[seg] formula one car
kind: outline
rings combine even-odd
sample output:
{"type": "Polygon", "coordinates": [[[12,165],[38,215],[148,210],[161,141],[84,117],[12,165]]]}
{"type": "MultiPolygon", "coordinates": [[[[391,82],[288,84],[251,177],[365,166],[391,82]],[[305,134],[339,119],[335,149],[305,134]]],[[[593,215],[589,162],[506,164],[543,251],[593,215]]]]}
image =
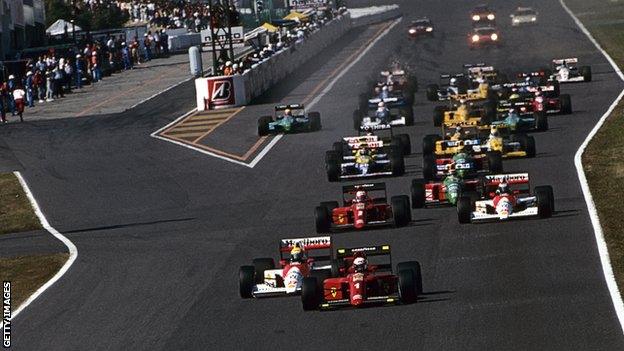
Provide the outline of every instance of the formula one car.
{"type": "Polygon", "coordinates": [[[279,267],[276,268],[273,258],[255,258],[251,266],[241,266],[239,270],[239,290],[241,298],[281,296],[300,294],[303,278],[313,276],[323,278],[331,276],[331,267],[330,262],[332,246],[330,236],[305,238],[283,239],[279,240],[279,267]],[[289,257],[290,252],[296,247],[298,253],[289,257]],[[324,261],[326,265],[321,265],[324,261]]]}
{"type": "Polygon", "coordinates": [[[470,178],[485,174],[502,172],[503,167],[502,160],[502,156],[500,152],[487,152],[483,151],[479,153],[470,152],[469,148],[465,148],[465,151],[456,154],[451,157],[441,158],[437,158],[432,155],[425,155],[423,158],[423,178],[427,181],[443,178],[454,172],[460,177],[465,178],[470,178]]]}
{"type": "Polygon", "coordinates": [[[496,22],[495,23],[496,17],[495,12],[488,7],[488,6],[483,4],[475,7],[470,13],[470,17],[472,21],[472,25],[474,28],[488,26],[488,27],[495,26],[496,22]]]}
{"type": "Polygon", "coordinates": [[[449,175],[441,181],[425,182],[421,180],[417,179],[412,180],[411,188],[412,204],[412,208],[420,208],[434,206],[455,206],[458,200],[462,196],[467,196],[474,199],[478,198],[478,191],[480,188],[481,182],[478,178],[466,179],[453,175],[449,175]]]}
{"type": "Polygon", "coordinates": [[[536,24],[537,20],[538,12],[530,7],[519,7],[510,15],[512,26],[517,26],[529,24],[536,24]]]}
{"type": "Polygon", "coordinates": [[[503,73],[499,71],[492,66],[490,66],[485,63],[478,63],[474,64],[464,64],[463,66],[466,72],[467,77],[474,83],[477,84],[479,79],[483,79],[486,82],[491,85],[502,84],[508,83],[509,81],[508,77],[503,73]]]}
{"type": "Polygon", "coordinates": [[[322,202],[315,210],[316,232],[321,233],[327,233],[335,229],[346,229],[353,228],[358,230],[374,226],[385,226],[389,225],[399,227],[406,226],[412,220],[409,197],[405,195],[393,196],[389,205],[387,201],[386,187],[384,183],[369,183],[346,186],[343,187],[342,207],[339,207],[338,201],[322,202]],[[374,196],[370,196],[369,192],[374,192],[374,196]]]}
{"type": "Polygon", "coordinates": [[[358,308],[362,306],[396,304],[409,304],[417,302],[418,296],[423,293],[421,267],[418,261],[401,262],[397,264],[395,273],[393,273],[390,245],[338,249],[335,260],[337,268],[340,272],[339,276],[322,280],[315,277],[304,278],[301,297],[303,310],[325,310],[346,307],[358,308]],[[376,262],[367,263],[376,259],[376,262]]]}
{"type": "Polygon", "coordinates": [[[497,114],[496,103],[489,99],[467,101],[462,108],[462,102],[454,100],[447,106],[437,106],[434,108],[433,119],[434,126],[440,126],[444,125],[448,126],[463,125],[487,125],[496,119],[497,114]]]}
{"type": "Polygon", "coordinates": [[[546,218],[551,217],[554,211],[554,199],[552,186],[539,186],[534,188],[534,196],[529,193],[529,173],[518,173],[516,174],[498,174],[485,176],[482,197],[476,201],[468,197],[462,197],[458,200],[457,207],[458,219],[460,223],[480,222],[484,221],[501,220],[524,217],[533,217],[546,218]]]}
{"type": "Polygon", "coordinates": [[[414,122],[413,110],[411,105],[388,105],[390,106],[378,107],[369,106],[366,110],[358,109],[354,110],[353,117],[353,125],[355,130],[358,131],[362,128],[378,128],[383,129],[388,126],[411,126],[414,122]]]}
{"type": "Polygon", "coordinates": [[[495,27],[477,27],[472,30],[468,35],[468,41],[470,50],[477,48],[488,46],[495,46],[500,47],[501,43],[500,34],[495,27]]]}
{"type": "Polygon", "coordinates": [[[293,133],[317,131],[321,129],[321,124],[320,113],[316,112],[309,112],[307,115],[303,104],[289,104],[287,105],[279,105],[275,106],[274,116],[263,116],[258,119],[258,135],[263,136],[271,134],[284,133],[293,133]]]}
{"type": "Polygon", "coordinates": [[[547,114],[543,111],[538,111],[534,110],[536,107],[532,101],[520,100],[515,101],[499,101],[498,108],[500,112],[498,118],[490,123],[493,126],[502,127],[507,129],[511,132],[546,131],[549,127],[547,114]]]}
{"type": "Polygon", "coordinates": [[[535,157],[536,152],[535,141],[533,137],[525,134],[511,134],[508,128],[501,127],[501,128],[486,126],[460,126],[450,131],[444,126],[443,133],[444,137],[434,134],[426,135],[423,139],[423,155],[434,155],[438,157],[451,156],[464,151],[466,147],[477,153],[482,152],[500,152],[503,158],[527,157],[530,158],[535,157]]]}
{"type": "Polygon", "coordinates": [[[561,83],[574,82],[588,82],[592,80],[592,72],[590,66],[577,66],[578,58],[566,58],[564,59],[553,59],[552,62],[553,72],[555,79],[561,83]]]}
{"type": "Polygon", "coordinates": [[[460,94],[466,94],[471,85],[470,80],[464,73],[457,73],[455,74],[441,74],[439,84],[428,84],[426,91],[426,96],[429,101],[435,101],[448,100],[460,94]]]}
{"type": "Polygon", "coordinates": [[[405,170],[403,151],[397,147],[394,148],[385,146],[383,140],[375,140],[375,138],[368,138],[371,140],[360,140],[359,143],[352,143],[348,145],[351,153],[347,155],[336,150],[327,151],[325,160],[327,177],[329,181],[337,181],[346,179],[378,177],[381,176],[400,176],[404,174],[405,170]]]}
{"type": "Polygon", "coordinates": [[[383,151],[389,153],[394,150],[406,156],[411,154],[411,141],[408,134],[393,134],[393,128],[389,125],[380,125],[375,127],[361,127],[358,136],[346,137],[342,138],[342,140],[333,143],[333,150],[337,152],[340,156],[351,155],[354,148],[358,146],[363,142],[367,143],[370,142],[383,141],[383,151]]]}
{"type": "Polygon", "coordinates": [[[381,75],[384,79],[384,82],[379,82],[383,85],[387,85],[390,92],[394,92],[394,95],[402,98],[407,105],[412,105],[414,101],[414,95],[418,87],[417,78],[409,73],[398,63],[393,63],[389,70],[381,71],[381,75]]]}
{"type": "Polygon", "coordinates": [[[434,28],[433,24],[430,19],[425,17],[412,21],[409,26],[408,33],[410,39],[414,39],[425,35],[430,36],[434,36],[434,28]]]}

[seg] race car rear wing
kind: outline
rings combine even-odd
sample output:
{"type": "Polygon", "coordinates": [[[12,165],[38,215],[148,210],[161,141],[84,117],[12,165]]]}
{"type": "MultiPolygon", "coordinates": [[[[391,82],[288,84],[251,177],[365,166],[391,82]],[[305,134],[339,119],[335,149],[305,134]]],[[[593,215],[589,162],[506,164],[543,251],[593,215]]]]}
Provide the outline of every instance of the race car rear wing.
{"type": "Polygon", "coordinates": [[[513,174],[506,174],[486,175],[484,179],[484,188],[485,192],[492,196],[494,191],[498,186],[498,185],[504,181],[508,184],[510,189],[517,194],[526,194],[530,193],[529,174],[527,173],[517,173],[513,174]]]}
{"type": "Polygon", "coordinates": [[[400,76],[405,75],[405,71],[403,70],[396,70],[391,72],[387,70],[383,71],[381,71],[381,75],[385,77],[389,76],[391,74],[394,76],[400,76]]]}
{"type": "Polygon", "coordinates": [[[463,73],[457,73],[455,74],[440,74],[440,79],[460,78],[465,76],[465,74],[463,73]]]}
{"type": "Polygon", "coordinates": [[[385,183],[362,183],[364,184],[359,184],[343,186],[343,202],[345,205],[352,202],[352,198],[357,190],[363,190],[368,192],[375,191],[383,192],[383,196],[369,196],[377,203],[381,203],[386,201],[387,196],[385,183]]]}
{"type": "Polygon", "coordinates": [[[391,124],[378,124],[376,125],[364,125],[360,126],[360,132],[378,131],[381,130],[391,130],[392,126],[391,124]]]}
{"type": "Polygon", "coordinates": [[[536,77],[545,76],[545,72],[543,71],[536,71],[532,72],[524,72],[518,73],[517,77],[519,78],[532,77],[536,77]]]}
{"type": "Polygon", "coordinates": [[[566,58],[562,59],[553,59],[552,62],[553,64],[558,65],[572,63],[578,63],[578,58],[566,58]]]}
{"type": "Polygon", "coordinates": [[[317,261],[329,261],[331,258],[332,244],[330,236],[324,236],[320,237],[296,238],[283,239],[279,240],[279,245],[280,259],[286,259],[292,248],[296,246],[300,247],[305,251],[308,258],[313,258],[317,261]]]}
{"type": "Polygon", "coordinates": [[[391,250],[390,245],[384,244],[384,245],[360,247],[346,248],[340,248],[336,250],[336,259],[342,259],[352,257],[359,253],[364,253],[369,261],[371,263],[375,265],[377,271],[392,271],[392,263],[391,250]],[[381,259],[375,259],[371,260],[370,257],[381,257],[381,259]]]}
{"type": "MultiPolygon", "coordinates": [[[[463,64],[463,67],[466,68],[481,67],[485,67],[487,66],[486,63],[482,62],[481,63],[467,64],[463,64]]],[[[488,66],[491,67],[493,66],[488,66]]]]}
{"type": "Polygon", "coordinates": [[[283,104],[279,105],[276,105],[275,107],[275,111],[282,111],[288,109],[304,109],[304,104],[283,104]]]}

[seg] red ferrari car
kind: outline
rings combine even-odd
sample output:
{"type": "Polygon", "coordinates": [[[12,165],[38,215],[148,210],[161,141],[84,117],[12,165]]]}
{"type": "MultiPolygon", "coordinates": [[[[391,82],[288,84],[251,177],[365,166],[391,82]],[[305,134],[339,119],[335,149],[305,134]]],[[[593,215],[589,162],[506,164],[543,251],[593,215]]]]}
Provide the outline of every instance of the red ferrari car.
{"type": "Polygon", "coordinates": [[[407,225],[411,220],[410,201],[408,195],[393,196],[389,205],[387,201],[386,188],[385,183],[374,183],[343,186],[343,204],[340,208],[337,201],[322,202],[315,210],[316,233],[327,233],[334,229],[345,229],[350,228],[361,229],[372,226],[393,225],[399,227],[407,225]]]}
{"type": "Polygon", "coordinates": [[[338,249],[333,265],[337,263],[341,265],[338,276],[320,281],[315,277],[304,278],[302,286],[301,297],[304,310],[329,309],[344,307],[357,307],[374,304],[414,303],[422,292],[422,276],[419,262],[413,261],[399,263],[396,267],[396,275],[392,271],[392,264],[390,246],[386,245],[378,246],[338,249]],[[376,258],[380,259],[378,263],[368,263],[376,258]]]}

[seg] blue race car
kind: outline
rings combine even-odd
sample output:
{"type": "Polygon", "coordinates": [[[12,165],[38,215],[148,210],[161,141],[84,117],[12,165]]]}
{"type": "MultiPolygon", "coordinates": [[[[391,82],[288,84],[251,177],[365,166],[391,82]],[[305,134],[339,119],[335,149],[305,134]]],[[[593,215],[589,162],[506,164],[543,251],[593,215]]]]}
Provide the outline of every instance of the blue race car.
{"type": "Polygon", "coordinates": [[[279,105],[275,106],[275,111],[273,116],[263,116],[258,119],[258,136],[265,136],[270,134],[307,132],[316,131],[321,129],[321,124],[320,113],[316,112],[309,112],[307,115],[303,104],[289,104],[287,105],[279,105]]]}

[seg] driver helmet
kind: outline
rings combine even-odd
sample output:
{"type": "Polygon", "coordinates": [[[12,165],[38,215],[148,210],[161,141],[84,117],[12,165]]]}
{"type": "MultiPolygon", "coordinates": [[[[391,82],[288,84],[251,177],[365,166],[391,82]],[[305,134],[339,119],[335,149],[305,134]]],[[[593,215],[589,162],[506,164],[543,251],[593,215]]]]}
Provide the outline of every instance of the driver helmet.
{"type": "Polygon", "coordinates": [[[298,243],[296,244],[295,244],[291,250],[290,255],[290,261],[293,262],[302,262],[303,260],[303,254],[304,254],[303,250],[298,243]]]}
{"type": "Polygon", "coordinates": [[[512,94],[511,94],[509,98],[509,99],[513,100],[514,99],[519,99],[520,97],[520,95],[516,93],[512,94]]]}
{"type": "Polygon", "coordinates": [[[362,190],[358,190],[355,195],[355,201],[358,202],[365,202],[367,198],[367,194],[366,191],[362,190]]]}
{"type": "Polygon", "coordinates": [[[509,189],[508,185],[506,181],[501,181],[503,182],[499,183],[496,193],[498,195],[504,194],[508,194],[509,193],[509,189]]]}
{"type": "Polygon", "coordinates": [[[377,85],[374,89],[375,93],[378,94],[381,92],[381,88],[378,86],[377,85]]]}
{"type": "Polygon", "coordinates": [[[387,91],[388,90],[388,86],[386,85],[385,84],[382,88],[382,91],[387,91]]]}
{"type": "Polygon", "coordinates": [[[360,273],[365,272],[367,268],[367,260],[366,258],[362,256],[357,256],[353,261],[354,272],[360,273]]]}
{"type": "Polygon", "coordinates": [[[460,99],[460,105],[465,105],[466,104],[466,100],[464,99],[460,99]]]}
{"type": "Polygon", "coordinates": [[[292,116],[292,112],[291,109],[285,109],[284,111],[284,115],[288,116],[292,116]]]}
{"type": "Polygon", "coordinates": [[[532,77],[529,76],[525,77],[525,82],[531,82],[531,78],[532,77]]]}
{"type": "Polygon", "coordinates": [[[493,137],[498,137],[499,133],[498,134],[498,129],[494,126],[492,126],[490,132],[490,136],[493,137]]]}
{"type": "Polygon", "coordinates": [[[450,79],[450,84],[451,86],[455,86],[457,82],[457,78],[454,77],[450,79]]]}
{"type": "Polygon", "coordinates": [[[481,84],[485,83],[485,79],[481,77],[479,77],[478,79],[477,77],[477,82],[481,84]]]}
{"type": "Polygon", "coordinates": [[[509,114],[513,114],[515,111],[516,110],[512,108],[511,107],[508,111],[509,114]]]}
{"type": "Polygon", "coordinates": [[[461,133],[462,131],[462,127],[459,125],[458,124],[455,128],[455,132],[457,133],[461,133]]]}

